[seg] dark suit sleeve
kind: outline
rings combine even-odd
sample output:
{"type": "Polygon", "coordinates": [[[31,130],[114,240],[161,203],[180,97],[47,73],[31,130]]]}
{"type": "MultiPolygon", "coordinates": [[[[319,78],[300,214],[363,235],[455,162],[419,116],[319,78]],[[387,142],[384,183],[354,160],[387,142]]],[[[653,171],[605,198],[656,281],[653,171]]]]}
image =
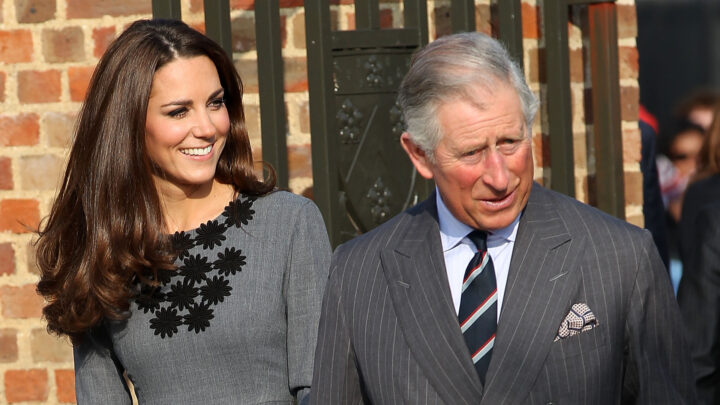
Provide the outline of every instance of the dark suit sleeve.
{"type": "Polygon", "coordinates": [[[629,303],[625,336],[626,352],[623,388],[623,403],[652,404],[696,404],[695,392],[691,376],[692,372],[688,347],[683,331],[679,311],[663,264],[649,234],[646,230],[643,234],[643,242],[636,245],[639,250],[636,254],[638,262],[637,272],[629,303]]]}
{"type": "Polygon", "coordinates": [[[720,404],[720,205],[715,205],[702,210],[698,215],[695,224],[696,233],[693,237],[692,253],[684,259],[684,272],[679,289],[678,299],[690,342],[694,369],[700,404],[720,404]]]}
{"type": "Polygon", "coordinates": [[[363,403],[359,372],[355,360],[355,353],[352,345],[350,328],[345,318],[342,295],[343,279],[337,265],[338,253],[333,256],[330,274],[323,301],[318,336],[317,346],[315,354],[312,390],[310,404],[356,404],[363,403]]]}

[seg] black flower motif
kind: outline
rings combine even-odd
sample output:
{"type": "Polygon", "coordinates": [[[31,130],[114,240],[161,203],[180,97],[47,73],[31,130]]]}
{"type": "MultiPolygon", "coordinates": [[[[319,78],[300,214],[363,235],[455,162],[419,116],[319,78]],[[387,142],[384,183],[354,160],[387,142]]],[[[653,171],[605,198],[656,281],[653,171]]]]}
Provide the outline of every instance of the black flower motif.
{"type": "Polygon", "coordinates": [[[163,285],[169,283],[172,277],[178,273],[175,271],[161,269],[157,271],[157,281],[161,284],[163,285]]]}
{"type": "Polygon", "coordinates": [[[165,338],[166,334],[169,337],[178,332],[178,328],[182,323],[182,317],[178,315],[176,309],[168,308],[162,308],[155,312],[156,317],[150,320],[150,328],[154,330],[154,335],[160,335],[161,338],[165,338]]]}
{"type": "Polygon", "coordinates": [[[194,287],[192,283],[187,280],[183,282],[179,281],[170,287],[170,290],[167,294],[167,300],[171,303],[170,308],[175,307],[181,311],[186,308],[190,308],[194,303],[195,298],[198,296],[198,289],[194,287]]]}
{"type": "Polygon", "coordinates": [[[194,246],[194,242],[189,234],[182,232],[176,232],[172,235],[171,239],[172,249],[181,259],[189,255],[189,250],[194,246]]]}
{"type": "Polygon", "coordinates": [[[165,300],[165,294],[161,293],[159,288],[155,288],[146,286],[138,294],[135,299],[139,309],[146,313],[150,312],[153,313],[160,308],[160,304],[165,300]]]}
{"type": "Polygon", "coordinates": [[[208,279],[207,284],[200,288],[200,294],[203,296],[202,301],[211,304],[216,305],[220,302],[223,302],[225,297],[230,295],[232,289],[229,285],[229,280],[227,280],[223,277],[213,276],[212,280],[208,279]]]}
{"type": "Polygon", "coordinates": [[[204,329],[210,326],[210,320],[214,318],[213,310],[208,307],[210,305],[196,304],[191,308],[189,309],[189,313],[183,317],[185,325],[188,325],[188,331],[194,331],[198,333],[206,330],[204,329]]]}
{"type": "Polygon", "coordinates": [[[231,274],[233,275],[242,270],[242,266],[246,264],[245,260],[246,256],[242,255],[242,251],[233,248],[225,248],[224,253],[217,253],[218,260],[214,261],[213,264],[220,274],[227,276],[231,274]]]}
{"type": "Polygon", "coordinates": [[[225,222],[228,226],[233,225],[240,228],[241,225],[247,225],[249,221],[253,218],[255,211],[251,209],[255,198],[250,197],[242,201],[238,198],[230,203],[225,209],[222,215],[226,218],[225,222]]]}
{"type": "Polygon", "coordinates": [[[184,260],[184,265],[179,268],[179,271],[185,278],[193,283],[200,282],[206,278],[206,273],[212,270],[212,264],[207,261],[207,257],[201,257],[199,253],[198,255],[190,256],[184,260]]]}
{"type": "Polygon", "coordinates": [[[219,224],[217,220],[211,220],[204,224],[201,224],[199,229],[197,231],[197,235],[196,240],[198,245],[202,243],[203,249],[212,249],[216,245],[220,246],[222,242],[226,239],[224,233],[227,228],[224,224],[219,224]]]}

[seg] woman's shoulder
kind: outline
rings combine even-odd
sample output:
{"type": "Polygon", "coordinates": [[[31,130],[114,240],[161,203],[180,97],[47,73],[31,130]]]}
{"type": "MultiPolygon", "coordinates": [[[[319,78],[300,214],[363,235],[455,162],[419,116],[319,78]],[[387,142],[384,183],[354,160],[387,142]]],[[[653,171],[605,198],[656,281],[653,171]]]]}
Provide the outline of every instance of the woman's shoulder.
{"type": "Polygon", "coordinates": [[[254,197],[254,205],[260,208],[271,210],[281,210],[285,212],[299,210],[309,206],[316,207],[313,201],[305,197],[283,190],[277,190],[260,197],[254,197]]]}

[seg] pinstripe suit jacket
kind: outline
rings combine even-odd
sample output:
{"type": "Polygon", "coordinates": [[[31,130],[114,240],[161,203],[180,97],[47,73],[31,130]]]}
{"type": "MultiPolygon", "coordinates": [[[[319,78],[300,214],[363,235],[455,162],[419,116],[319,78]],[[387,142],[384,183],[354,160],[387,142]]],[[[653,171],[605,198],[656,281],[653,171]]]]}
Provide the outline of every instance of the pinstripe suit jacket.
{"type": "Polygon", "coordinates": [[[324,298],[316,355],[311,403],[319,404],[549,404],[606,404],[621,403],[670,404],[693,403],[695,398],[689,354],[682,332],[679,314],[666,273],[649,233],[571,199],[534,184],[518,228],[494,349],[485,387],[479,382],[458,324],[447,280],[439,234],[434,196],[380,227],[336,249],[324,298]],[[554,342],[560,324],[574,303],[586,303],[596,316],[599,325],[592,330],[554,342]]]}

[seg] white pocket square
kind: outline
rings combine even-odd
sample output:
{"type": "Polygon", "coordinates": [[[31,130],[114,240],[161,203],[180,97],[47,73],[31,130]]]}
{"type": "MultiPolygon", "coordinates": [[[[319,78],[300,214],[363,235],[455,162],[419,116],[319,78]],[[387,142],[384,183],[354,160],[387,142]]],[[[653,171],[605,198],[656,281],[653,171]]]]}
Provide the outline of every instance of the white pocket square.
{"type": "Polygon", "coordinates": [[[571,308],[571,309],[561,324],[554,341],[556,341],[567,338],[592,329],[598,325],[598,322],[594,314],[585,303],[576,303],[571,308]]]}

